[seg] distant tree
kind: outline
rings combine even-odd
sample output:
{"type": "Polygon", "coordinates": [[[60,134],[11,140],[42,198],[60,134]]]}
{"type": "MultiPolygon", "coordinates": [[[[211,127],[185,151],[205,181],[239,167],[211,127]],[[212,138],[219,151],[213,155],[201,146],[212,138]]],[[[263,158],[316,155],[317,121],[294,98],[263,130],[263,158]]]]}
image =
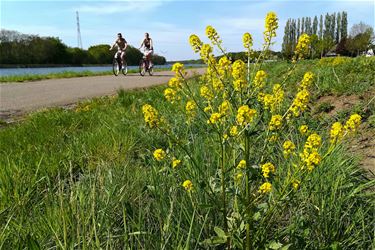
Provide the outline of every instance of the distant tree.
{"type": "Polygon", "coordinates": [[[111,63],[113,55],[114,52],[111,53],[109,50],[110,46],[106,44],[102,44],[98,45],[92,46],[88,48],[88,52],[92,57],[94,61],[91,63],[103,64],[107,64],[111,63]]]}
{"type": "Polygon", "coordinates": [[[315,16],[313,21],[312,32],[313,34],[318,35],[318,32],[317,34],[318,30],[318,20],[317,16],[315,16]]]}
{"type": "Polygon", "coordinates": [[[341,16],[340,11],[337,15],[336,30],[336,43],[338,44],[340,42],[341,38],[341,16]]]}
{"type": "Polygon", "coordinates": [[[347,38],[348,31],[347,28],[348,23],[347,18],[347,12],[343,11],[345,12],[342,12],[341,19],[341,32],[340,30],[341,39],[343,38],[347,38]]]}
{"type": "Polygon", "coordinates": [[[301,28],[301,34],[305,33],[305,17],[302,17],[301,28]]]}
{"type": "Polygon", "coordinates": [[[374,31],[372,27],[362,22],[358,23],[360,24],[354,24],[351,29],[350,33],[350,37],[348,40],[347,47],[349,51],[350,51],[352,55],[360,55],[360,53],[365,51],[370,47],[373,42],[374,36],[374,31]]]}
{"type": "Polygon", "coordinates": [[[322,39],[323,37],[323,15],[320,15],[319,29],[319,33],[318,35],[319,39],[322,39]]]}
{"type": "Polygon", "coordinates": [[[297,40],[300,36],[301,34],[301,27],[300,18],[298,18],[297,25],[296,30],[297,28],[297,40]]]}
{"type": "Polygon", "coordinates": [[[333,13],[330,18],[330,36],[332,40],[335,40],[335,35],[336,19],[336,13],[333,13]]]}

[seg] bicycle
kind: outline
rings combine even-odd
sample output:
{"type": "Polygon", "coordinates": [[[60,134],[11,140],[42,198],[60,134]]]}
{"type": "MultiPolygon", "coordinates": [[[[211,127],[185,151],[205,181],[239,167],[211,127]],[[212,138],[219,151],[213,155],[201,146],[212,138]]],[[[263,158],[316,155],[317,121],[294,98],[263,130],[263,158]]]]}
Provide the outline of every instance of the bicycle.
{"type": "Polygon", "coordinates": [[[153,74],[153,66],[149,67],[149,60],[147,60],[145,56],[140,60],[139,67],[139,72],[141,76],[144,76],[147,71],[151,77],[153,74]]]}
{"type": "Polygon", "coordinates": [[[118,76],[120,72],[121,71],[123,75],[126,75],[128,73],[128,69],[126,60],[124,58],[124,64],[122,64],[121,59],[121,53],[119,50],[115,55],[113,59],[112,66],[113,70],[113,74],[116,76],[118,76]]]}

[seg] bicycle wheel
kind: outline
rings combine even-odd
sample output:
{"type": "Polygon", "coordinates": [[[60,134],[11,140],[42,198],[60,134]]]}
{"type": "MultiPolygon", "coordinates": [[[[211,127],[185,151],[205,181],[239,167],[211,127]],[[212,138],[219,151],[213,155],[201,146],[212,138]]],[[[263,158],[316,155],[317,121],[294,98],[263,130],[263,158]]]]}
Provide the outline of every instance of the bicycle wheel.
{"type": "Polygon", "coordinates": [[[144,76],[145,74],[146,69],[145,68],[145,63],[143,59],[140,61],[139,68],[139,72],[141,76],[144,76]]]}
{"type": "Polygon", "coordinates": [[[120,69],[120,64],[119,66],[118,62],[116,58],[113,58],[113,65],[112,63],[113,69],[113,74],[116,76],[118,76],[120,69]]]}
{"type": "Polygon", "coordinates": [[[148,69],[148,72],[151,77],[153,74],[153,67],[152,67],[148,69]]]}
{"type": "Polygon", "coordinates": [[[127,75],[128,71],[127,63],[125,60],[124,63],[122,66],[123,66],[121,70],[123,75],[127,75]]]}

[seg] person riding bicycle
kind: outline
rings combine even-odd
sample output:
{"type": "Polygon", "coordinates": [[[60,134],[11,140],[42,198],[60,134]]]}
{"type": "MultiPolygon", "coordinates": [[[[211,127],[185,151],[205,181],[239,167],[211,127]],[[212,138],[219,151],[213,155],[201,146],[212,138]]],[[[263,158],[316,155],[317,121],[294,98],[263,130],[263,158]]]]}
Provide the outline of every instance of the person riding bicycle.
{"type": "Polygon", "coordinates": [[[149,33],[145,33],[145,37],[139,49],[140,51],[144,46],[144,51],[143,53],[145,58],[148,63],[148,68],[151,68],[153,66],[151,61],[151,57],[153,53],[153,42],[151,38],[149,37],[149,33]]]}
{"type": "Polygon", "coordinates": [[[112,50],[116,45],[118,49],[118,50],[116,54],[115,53],[115,58],[117,58],[120,53],[120,55],[122,65],[122,69],[124,69],[124,65],[125,51],[128,45],[126,40],[123,38],[121,33],[118,33],[117,36],[117,38],[109,50],[112,50]]]}

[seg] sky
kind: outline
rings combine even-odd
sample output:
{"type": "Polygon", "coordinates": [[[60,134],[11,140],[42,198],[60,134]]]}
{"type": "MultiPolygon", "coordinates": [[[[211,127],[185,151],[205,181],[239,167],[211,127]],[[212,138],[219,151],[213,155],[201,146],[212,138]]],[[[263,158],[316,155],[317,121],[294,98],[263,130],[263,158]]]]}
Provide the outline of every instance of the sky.
{"type": "MultiPolygon", "coordinates": [[[[196,34],[205,42],[209,42],[204,33],[206,25],[212,25],[218,32],[227,51],[242,51],[242,34],[249,31],[254,39],[254,49],[260,49],[263,39],[264,19],[268,11],[273,11],[277,13],[279,20],[279,27],[273,50],[280,50],[282,42],[285,23],[288,18],[311,17],[327,13],[348,11],[349,30],[352,25],[361,21],[375,28],[375,0],[239,0],[235,1],[225,0],[190,0],[119,0],[115,1],[105,0],[96,1],[80,0],[42,0],[38,1],[26,0],[0,0],[0,29],[14,30],[27,34],[58,37],[65,44],[72,47],[78,47],[77,36],[76,11],[79,12],[81,36],[84,49],[97,44],[112,44],[118,32],[121,32],[129,44],[138,48],[146,31],[153,40],[155,53],[166,57],[168,61],[195,59],[200,57],[192,51],[187,39],[192,34],[196,34]]],[[[215,55],[219,55],[218,50],[215,55]]]]}

